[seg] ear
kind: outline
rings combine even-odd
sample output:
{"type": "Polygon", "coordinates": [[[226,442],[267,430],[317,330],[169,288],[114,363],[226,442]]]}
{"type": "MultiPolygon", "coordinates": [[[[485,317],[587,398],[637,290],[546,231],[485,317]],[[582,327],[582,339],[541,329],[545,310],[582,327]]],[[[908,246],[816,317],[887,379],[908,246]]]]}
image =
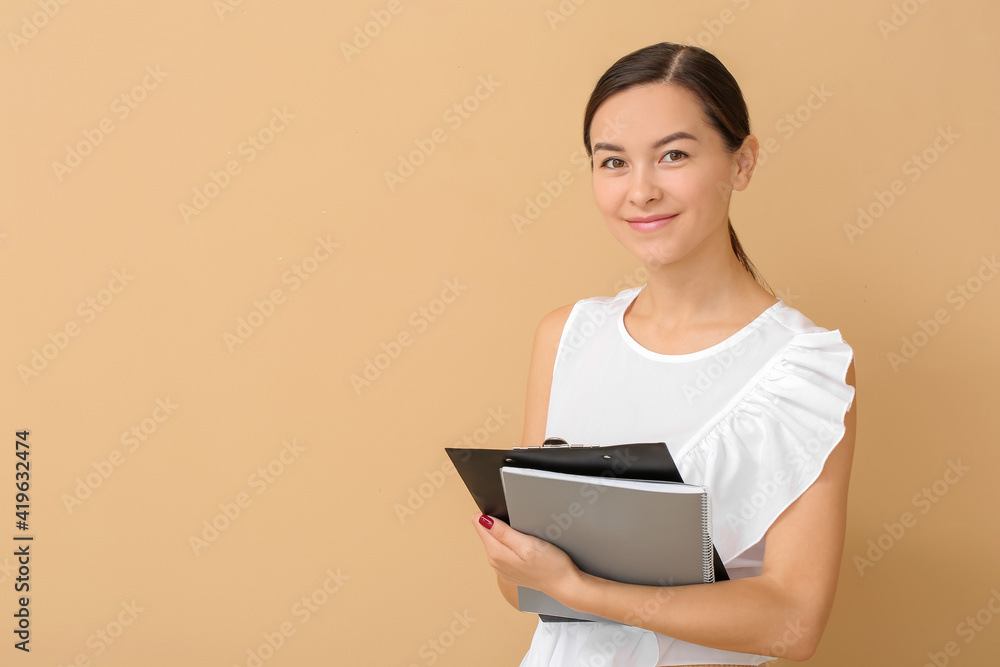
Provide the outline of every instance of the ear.
{"type": "Polygon", "coordinates": [[[733,190],[742,191],[747,187],[757,164],[759,148],[759,143],[755,136],[751,134],[745,138],[735,157],[734,163],[733,182],[733,190]]]}

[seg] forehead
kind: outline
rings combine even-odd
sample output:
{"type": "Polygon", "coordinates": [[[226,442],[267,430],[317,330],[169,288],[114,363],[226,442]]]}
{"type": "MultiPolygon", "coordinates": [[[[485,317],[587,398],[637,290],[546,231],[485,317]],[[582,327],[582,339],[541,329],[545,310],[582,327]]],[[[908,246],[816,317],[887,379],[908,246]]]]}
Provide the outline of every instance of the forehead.
{"type": "Polygon", "coordinates": [[[703,116],[700,102],[695,95],[683,87],[671,84],[654,83],[628,88],[607,98],[594,115],[591,126],[591,143],[604,142],[625,144],[634,141],[645,141],[649,139],[657,139],[672,132],[684,130],[700,137],[705,134],[706,125],[703,116]]]}

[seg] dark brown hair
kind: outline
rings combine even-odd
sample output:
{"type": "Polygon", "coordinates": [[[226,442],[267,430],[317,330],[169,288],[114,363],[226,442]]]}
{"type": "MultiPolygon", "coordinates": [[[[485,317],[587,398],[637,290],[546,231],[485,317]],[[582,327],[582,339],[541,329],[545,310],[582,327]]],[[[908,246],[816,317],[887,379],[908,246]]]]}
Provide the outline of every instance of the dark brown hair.
{"type": "MultiPolygon", "coordinates": [[[[701,100],[703,113],[708,123],[720,133],[727,152],[735,153],[750,133],[749,113],[742,93],[734,77],[713,54],[697,46],[664,42],[640,49],[621,58],[604,73],[597,83],[586,106],[584,121],[584,144],[593,170],[593,156],[590,138],[590,131],[593,118],[600,106],[612,95],[634,86],[659,83],[680,85],[701,100]]],[[[771,291],[743,250],[730,220],[728,225],[733,251],[742,265],[755,280],[771,291]]]]}

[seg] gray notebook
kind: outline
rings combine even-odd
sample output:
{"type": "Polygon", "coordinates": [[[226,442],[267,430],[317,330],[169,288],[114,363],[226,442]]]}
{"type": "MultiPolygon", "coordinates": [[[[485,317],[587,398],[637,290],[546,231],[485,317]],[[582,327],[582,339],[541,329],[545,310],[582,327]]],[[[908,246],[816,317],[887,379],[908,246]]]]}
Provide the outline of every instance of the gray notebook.
{"type": "MultiPolygon", "coordinates": [[[[663,586],[714,582],[712,531],[709,493],[704,486],[684,483],[635,480],[558,473],[524,468],[504,467],[500,470],[512,528],[555,544],[566,552],[581,570],[592,575],[625,583],[663,586]]],[[[570,609],[549,596],[530,588],[518,587],[518,608],[523,611],[574,620],[603,621],[608,619],[570,609]]]]}

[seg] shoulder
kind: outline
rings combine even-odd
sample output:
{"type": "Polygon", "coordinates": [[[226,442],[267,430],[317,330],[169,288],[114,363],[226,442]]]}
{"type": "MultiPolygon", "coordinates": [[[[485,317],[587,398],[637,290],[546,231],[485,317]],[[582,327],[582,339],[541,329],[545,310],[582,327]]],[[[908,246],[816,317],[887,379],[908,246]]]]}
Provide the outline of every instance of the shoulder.
{"type": "Polygon", "coordinates": [[[571,303],[560,307],[550,312],[543,317],[537,327],[535,335],[536,342],[548,342],[552,343],[553,347],[557,344],[563,330],[573,310],[576,306],[576,303],[571,303]]]}
{"type": "Polygon", "coordinates": [[[783,301],[779,301],[769,312],[773,321],[785,332],[781,336],[789,340],[783,355],[787,360],[799,363],[804,367],[812,365],[814,371],[826,371],[842,380],[850,379],[847,385],[854,386],[854,349],[845,339],[839,328],[829,329],[818,325],[799,310],[790,306],[783,301]]]}
{"type": "Polygon", "coordinates": [[[588,320],[593,321],[595,313],[602,312],[609,313],[617,309],[623,309],[629,304],[641,288],[628,288],[613,296],[596,296],[583,299],[560,307],[550,312],[543,317],[537,328],[535,337],[536,345],[541,344],[554,352],[568,323],[581,314],[586,314],[588,320]]]}
{"type": "MultiPolygon", "coordinates": [[[[716,544],[725,563],[759,542],[782,513],[827,470],[826,480],[846,484],[853,452],[856,426],[856,387],[853,350],[842,337],[840,330],[820,327],[796,309],[781,302],[770,309],[764,321],[760,359],[764,360],[754,379],[687,443],[671,452],[684,479],[694,480],[716,490],[712,506],[716,544]],[[745,499],[753,498],[753,508],[745,499]]],[[[769,536],[767,553],[774,552],[769,536]]]]}
{"type": "Polygon", "coordinates": [[[781,299],[772,306],[768,311],[774,320],[793,334],[812,333],[821,333],[840,330],[832,330],[818,325],[811,319],[799,310],[789,305],[781,299]]]}

